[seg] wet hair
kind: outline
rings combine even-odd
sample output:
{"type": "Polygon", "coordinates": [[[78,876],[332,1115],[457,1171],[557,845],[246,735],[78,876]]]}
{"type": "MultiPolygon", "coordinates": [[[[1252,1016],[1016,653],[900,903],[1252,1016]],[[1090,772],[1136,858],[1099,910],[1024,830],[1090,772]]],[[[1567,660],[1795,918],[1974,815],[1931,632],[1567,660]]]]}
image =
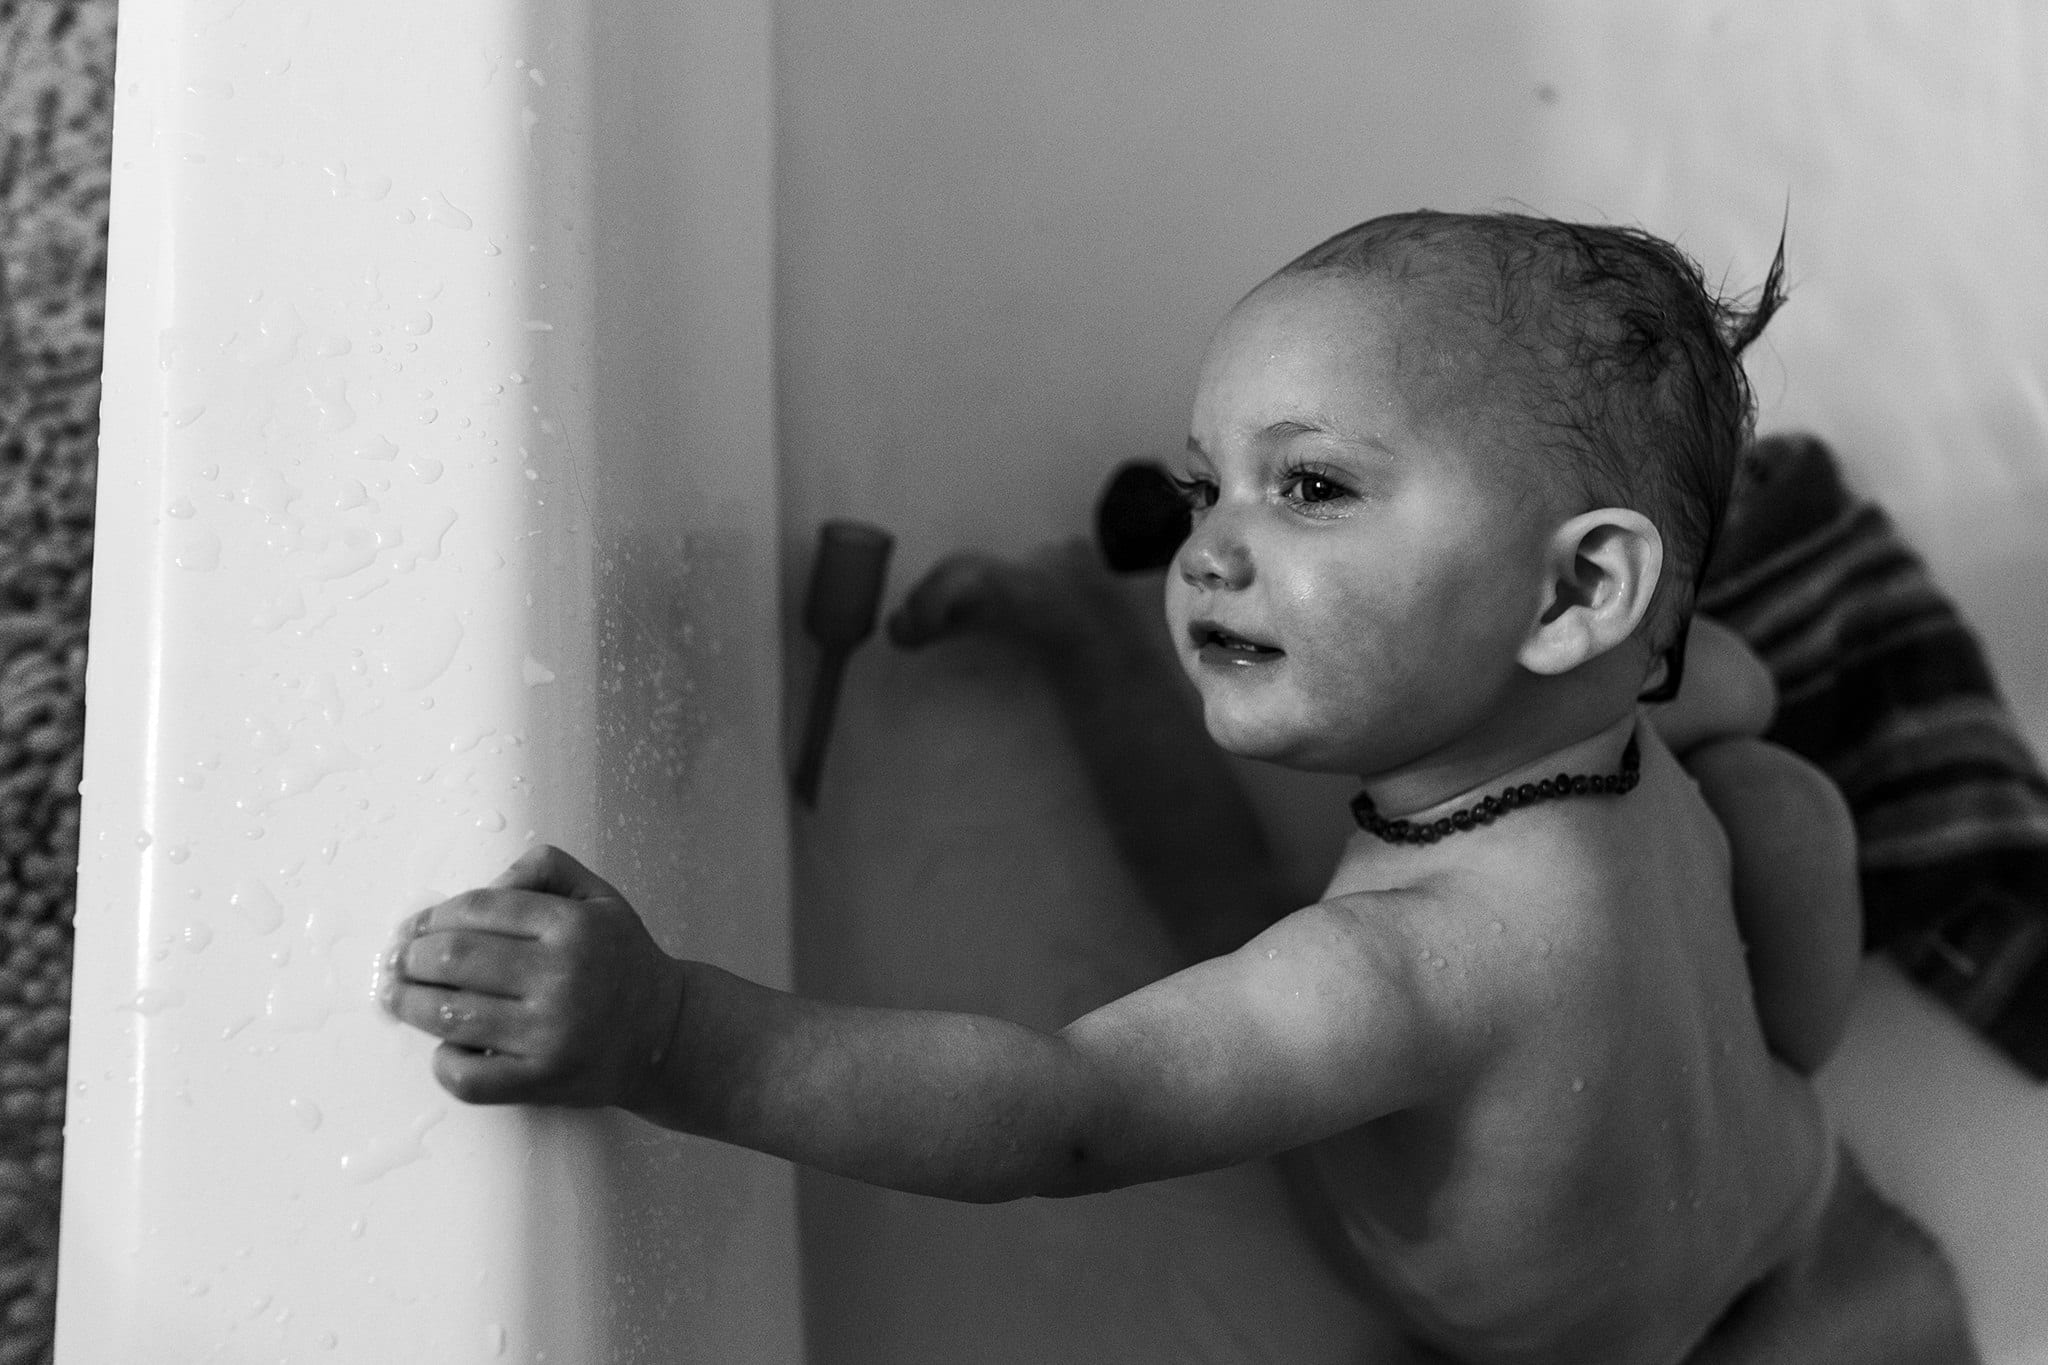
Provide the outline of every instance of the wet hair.
{"type": "Polygon", "coordinates": [[[1620,505],[1642,513],[1657,526],[1666,547],[1664,570],[1645,626],[1648,644],[1668,664],[1654,700],[1676,692],[1691,609],[1729,501],[1739,454],[1753,434],[1755,404],[1740,358],[1783,302],[1784,237],[1754,302],[1719,297],[1707,287],[1700,267],[1676,246],[1637,228],[1568,223],[1520,214],[1455,214],[1421,211],[1377,217],[1339,233],[1282,268],[1277,277],[1329,272],[1386,278],[1481,325],[1487,393],[1504,393],[1530,421],[1532,433],[1591,508],[1620,505]]]}

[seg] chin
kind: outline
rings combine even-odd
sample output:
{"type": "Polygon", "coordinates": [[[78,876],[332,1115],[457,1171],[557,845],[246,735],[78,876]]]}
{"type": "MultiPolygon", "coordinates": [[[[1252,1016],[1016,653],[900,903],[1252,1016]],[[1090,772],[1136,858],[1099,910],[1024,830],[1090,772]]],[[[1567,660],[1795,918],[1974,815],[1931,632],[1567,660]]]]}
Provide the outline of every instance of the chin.
{"type": "Polygon", "coordinates": [[[1300,727],[1274,723],[1270,720],[1231,715],[1212,705],[1204,710],[1208,733],[1218,746],[1232,755],[1304,770],[1341,770],[1341,765],[1333,765],[1319,761],[1312,738],[1303,734],[1300,727]]]}

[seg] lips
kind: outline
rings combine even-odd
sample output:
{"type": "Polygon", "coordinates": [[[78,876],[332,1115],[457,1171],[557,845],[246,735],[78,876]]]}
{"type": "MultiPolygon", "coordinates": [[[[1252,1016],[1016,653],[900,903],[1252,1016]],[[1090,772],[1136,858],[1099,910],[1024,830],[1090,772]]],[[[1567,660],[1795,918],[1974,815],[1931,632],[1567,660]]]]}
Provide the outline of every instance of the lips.
{"type": "Polygon", "coordinates": [[[1201,620],[1189,623],[1188,632],[1191,643],[1205,664],[1244,667],[1273,662],[1284,657],[1284,651],[1277,647],[1227,629],[1214,621],[1201,620]]]}

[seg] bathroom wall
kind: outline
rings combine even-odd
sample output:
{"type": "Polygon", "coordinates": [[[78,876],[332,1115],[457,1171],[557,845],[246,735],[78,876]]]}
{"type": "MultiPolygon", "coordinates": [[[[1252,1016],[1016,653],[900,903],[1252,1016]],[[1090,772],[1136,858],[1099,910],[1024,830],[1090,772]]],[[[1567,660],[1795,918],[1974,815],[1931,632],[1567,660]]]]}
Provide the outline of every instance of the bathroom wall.
{"type": "MultiPolygon", "coordinates": [[[[1767,427],[1805,425],[1838,442],[1858,481],[1890,505],[1982,626],[2037,745],[2048,747],[2048,619],[2034,591],[2048,565],[2048,330],[2036,304],[2048,282],[2044,19],[2017,0],[1942,7],[1651,3],[1160,3],[1054,0],[965,7],[928,0],[782,1],[776,12],[778,374],[788,586],[800,588],[817,521],[855,515],[897,532],[896,589],[956,546],[1012,552],[1085,530],[1094,493],[1115,460],[1169,456],[1182,443],[1194,370],[1214,320],[1266,271],[1332,231],[1387,209],[1508,206],[1634,223],[1677,238],[1734,291],[1757,284],[1786,221],[1794,300],[1751,361],[1767,427]]],[[[1032,673],[998,647],[972,641],[909,657],[878,643],[854,659],[818,811],[797,826],[798,980],[813,991],[874,1003],[982,1009],[1051,1026],[1159,970],[1164,951],[1098,830],[1032,673]]],[[[801,1184],[811,1347],[820,1362],[1348,1359],[1365,1329],[1289,1235],[1258,1172],[1237,1172],[1075,1203],[963,1209],[807,1176],[801,1184]]],[[[1256,781],[1306,885],[1341,833],[1341,784],[1266,775],[1256,781]]],[[[1968,1268],[2011,1360],[2032,1349],[2016,1257],[2032,1255],[2015,1216],[1968,1268]]],[[[1841,1106],[1871,1122],[1887,1111],[1889,1046],[1866,1029],[1841,1106]]],[[[1978,1208],[2048,1181],[2038,1159],[2004,1150],[1963,1175],[1978,1208]]],[[[1907,1184],[1944,1136],[1893,1122],[1885,1170],[1907,1184]]],[[[2008,1135],[2048,1132],[2036,1094],[2007,1089],[2008,1135]]],[[[790,699],[801,700],[810,653],[791,636],[790,699]]],[[[1927,1199],[1968,1202],[1937,1180],[1927,1199]]]]}

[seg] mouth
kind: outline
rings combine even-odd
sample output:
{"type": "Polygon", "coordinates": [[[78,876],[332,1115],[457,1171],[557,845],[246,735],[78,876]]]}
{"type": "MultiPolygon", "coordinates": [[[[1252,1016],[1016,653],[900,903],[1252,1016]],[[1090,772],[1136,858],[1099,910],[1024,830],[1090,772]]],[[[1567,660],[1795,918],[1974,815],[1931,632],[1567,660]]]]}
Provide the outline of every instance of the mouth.
{"type": "Polygon", "coordinates": [[[1187,628],[1190,642],[1203,663],[1215,666],[1248,667],[1274,662],[1284,657],[1284,650],[1232,632],[1212,621],[1192,621],[1187,628]]]}

